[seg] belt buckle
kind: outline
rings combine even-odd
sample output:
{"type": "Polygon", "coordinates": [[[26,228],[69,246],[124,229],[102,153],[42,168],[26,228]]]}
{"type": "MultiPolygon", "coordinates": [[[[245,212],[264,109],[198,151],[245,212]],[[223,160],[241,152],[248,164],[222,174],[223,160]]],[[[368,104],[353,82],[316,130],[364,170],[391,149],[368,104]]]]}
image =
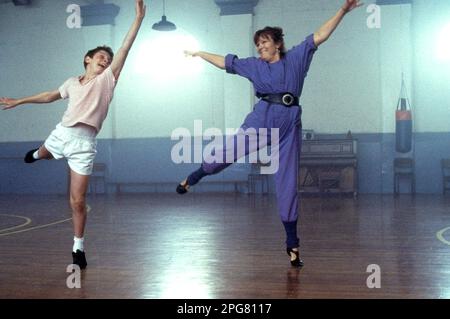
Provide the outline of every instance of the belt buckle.
{"type": "Polygon", "coordinates": [[[291,106],[294,102],[294,98],[293,95],[287,93],[282,96],[282,100],[283,104],[287,106],[291,106]]]}

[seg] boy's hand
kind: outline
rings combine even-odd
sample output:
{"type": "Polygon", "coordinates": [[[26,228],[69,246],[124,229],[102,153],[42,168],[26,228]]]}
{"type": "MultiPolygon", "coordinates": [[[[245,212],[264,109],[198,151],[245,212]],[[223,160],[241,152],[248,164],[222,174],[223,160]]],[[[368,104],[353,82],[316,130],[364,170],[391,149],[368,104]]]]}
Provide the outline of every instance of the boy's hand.
{"type": "Polygon", "coordinates": [[[343,6],[342,7],[343,10],[347,13],[358,7],[362,6],[364,4],[357,0],[346,0],[343,6]]]}
{"type": "Polygon", "coordinates": [[[10,109],[16,107],[18,104],[19,106],[19,101],[16,99],[9,98],[5,97],[1,97],[3,98],[0,98],[0,106],[2,106],[4,111],[5,110],[10,109]]]}
{"type": "Polygon", "coordinates": [[[145,18],[146,6],[143,1],[144,0],[136,0],[136,6],[135,4],[136,10],[136,18],[141,19],[145,18]]]}

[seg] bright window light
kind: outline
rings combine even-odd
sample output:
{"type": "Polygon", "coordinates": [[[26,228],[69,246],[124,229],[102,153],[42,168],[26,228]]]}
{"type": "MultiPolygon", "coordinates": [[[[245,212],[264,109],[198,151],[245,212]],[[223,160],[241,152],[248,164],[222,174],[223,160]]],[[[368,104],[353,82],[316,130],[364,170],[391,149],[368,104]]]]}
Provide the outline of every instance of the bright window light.
{"type": "Polygon", "coordinates": [[[450,61],[450,23],[441,30],[437,39],[437,43],[436,52],[438,59],[442,61],[450,61]]]}
{"type": "Polygon", "coordinates": [[[199,43],[194,37],[181,29],[175,31],[171,32],[152,32],[149,38],[143,41],[137,51],[135,63],[135,69],[136,73],[160,80],[168,80],[182,76],[191,76],[200,73],[204,65],[200,58],[185,57],[184,50],[193,51],[199,51],[199,43]]]}

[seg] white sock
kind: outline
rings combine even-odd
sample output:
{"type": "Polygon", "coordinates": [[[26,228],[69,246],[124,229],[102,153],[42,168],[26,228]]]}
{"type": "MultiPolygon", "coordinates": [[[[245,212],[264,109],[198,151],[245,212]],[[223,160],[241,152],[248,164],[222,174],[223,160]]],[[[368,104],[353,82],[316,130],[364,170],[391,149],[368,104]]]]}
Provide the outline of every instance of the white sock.
{"type": "Polygon", "coordinates": [[[76,252],[76,250],[84,251],[84,238],[85,237],[79,238],[75,236],[74,235],[74,239],[73,252],[76,252]]]}
{"type": "Polygon", "coordinates": [[[39,158],[39,150],[35,151],[33,154],[33,158],[38,160],[39,158]]]}

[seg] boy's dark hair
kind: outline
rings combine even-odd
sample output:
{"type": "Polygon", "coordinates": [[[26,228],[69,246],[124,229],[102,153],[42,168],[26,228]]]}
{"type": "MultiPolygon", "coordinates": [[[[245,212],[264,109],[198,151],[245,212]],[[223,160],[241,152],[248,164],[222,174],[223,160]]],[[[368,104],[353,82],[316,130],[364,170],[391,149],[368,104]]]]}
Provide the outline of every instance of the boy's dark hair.
{"type": "Polygon", "coordinates": [[[85,70],[87,66],[87,64],[85,61],[86,57],[88,57],[93,58],[96,53],[103,50],[104,51],[106,51],[110,56],[112,61],[113,57],[114,59],[114,54],[111,48],[105,45],[101,46],[98,46],[97,48],[89,50],[86,54],[83,61],[85,70]]]}
{"type": "Polygon", "coordinates": [[[280,44],[280,55],[282,58],[285,54],[286,52],[283,35],[284,37],[283,31],[281,27],[271,27],[267,26],[263,29],[261,29],[255,32],[254,37],[254,43],[256,46],[258,42],[260,37],[267,38],[271,38],[275,43],[280,44]]]}

